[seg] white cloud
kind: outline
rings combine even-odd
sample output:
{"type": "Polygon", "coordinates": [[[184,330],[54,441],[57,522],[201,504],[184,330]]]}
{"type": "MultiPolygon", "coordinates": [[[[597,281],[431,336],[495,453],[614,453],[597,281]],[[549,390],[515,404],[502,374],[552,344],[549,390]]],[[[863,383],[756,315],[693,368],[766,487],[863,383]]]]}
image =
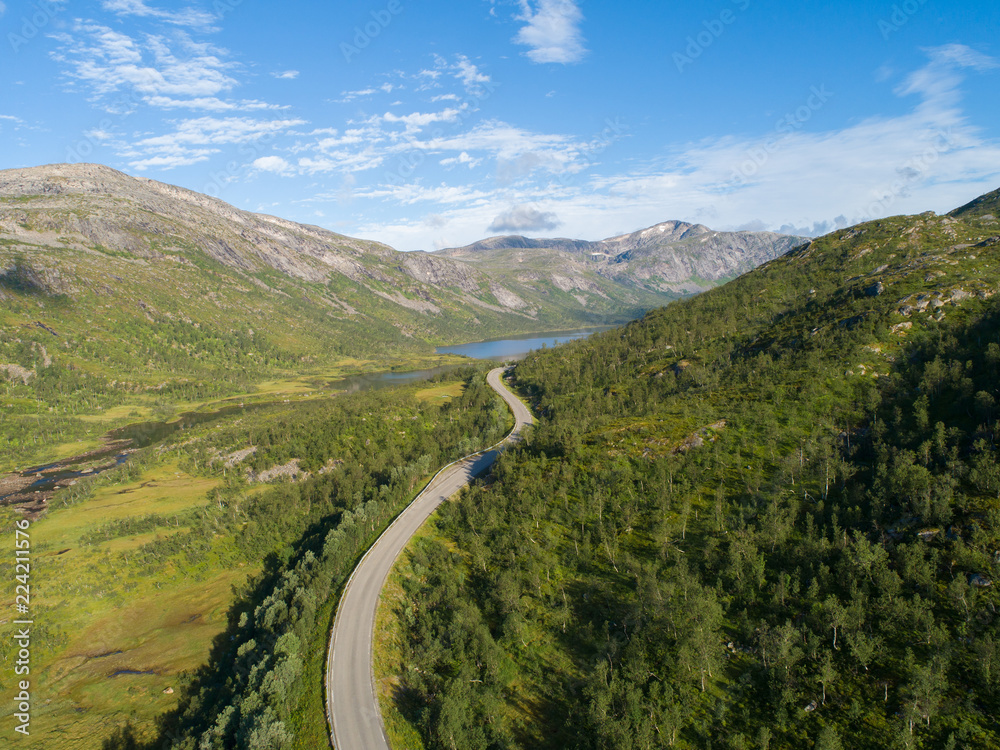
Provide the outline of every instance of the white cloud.
{"type": "Polygon", "coordinates": [[[453,67],[455,77],[460,81],[467,90],[475,90],[479,88],[483,85],[491,82],[491,77],[483,73],[464,55],[460,55],[457,62],[453,67]]]}
{"type": "Polygon", "coordinates": [[[458,157],[452,157],[443,159],[439,162],[442,166],[449,167],[461,165],[465,165],[471,169],[477,167],[482,163],[482,159],[476,159],[470,156],[467,152],[463,151],[459,155],[458,157]]]}
{"type": "MultiPolygon", "coordinates": [[[[401,185],[386,185],[358,190],[353,193],[353,197],[372,199],[389,199],[399,204],[410,205],[429,202],[445,205],[484,206],[490,202],[491,194],[487,192],[460,185],[452,186],[442,184],[434,187],[425,187],[415,182],[401,185]]],[[[322,199],[326,196],[317,196],[322,199]]]]}
{"type": "Polygon", "coordinates": [[[498,179],[503,183],[513,182],[540,170],[552,173],[575,172],[582,168],[579,158],[586,151],[586,145],[566,135],[556,134],[533,133],[494,119],[478,125],[469,131],[430,139],[420,144],[421,148],[433,152],[483,153],[496,159],[498,179]]]}
{"type": "Polygon", "coordinates": [[[137,171],[144,171],[150,168],[157,168],[165,170],[191,165],[209,160],[213,154],[218,153],[218,149],[201,149],[199,150],[186,150],[182,153],[164,153],[160,155],[134,161],[129,164],[137,171]]]}
{"type": "Polygon", "coordinates": [[[334,130],[329,133],[329,137],[321,139],[317,144],[320,149],[324,151],[340,148],[350,145],[364,144],[366,140],[366,131],[362,129],[351,129],[342,134],[338,131],[334,130]]]}
{"type": "Polygon", "coordinates": [[[937,109],[956,105],[960,99],[958,87],[962,79],[959,69],[968,68],[981,72],[996,68],[998,64],[995,60],[964,45],[958,44],[950,44],[940,47],[926,50],[930,59],[929,64],[907,77],[904,83],[897,88],[897,94],[904,95],[916,94],[925,98],[924,106],[937,109]]]}
{"type": "Polygon", "coordinates": [[[74,28],[75,35],[61,34],[55,36],[62,44],[61,50],[54,54],[55,59],[69,66],[68,76],[90,86],[96,96],[101,97],[130,89],[146,97],[214,97],[235,87],[237,83],[228,73],[234,66],[220,58],[225,52],[206,44],[196,43],[180,31],[175,36],[179,49],[173,49],[165,36],[147,35],[141,42],[101,24],[78,21],[74,28]]]}
{"type": "Polygon", "coordinates": [[[381,92],[387,94],[400,89],[404,87],[390,83],[386,83],[376,87],[370,86],[363,89],[351,91],[345,91],[341,93],[341,99],[335,101],[338,103],[348,103],[356,99],[368,97],[372,96],[381,92]]]}
{"type": "Polygon", "coordinates": [[[342,92],[340,100],[337,100],[338,103],[347,103],[358,98],[371,96],[378,91],[374,88],[369,87],[364,89],[353,91],[348,91],[342,92]]]}
{"type": "Polygon", "coordinates": [[[553,212],[543,212],[530,205],[522,205],[513,207],[497,216],[489,226],[487,231],[500,233],[550,231],[558,227],[561,223],[553,212]]]}
{"type": "Polygon", "coordinates": [[[301,120],[258,120],[246,117],[231,117],[225,118],[203,117],[181,121],[172,133],[142,138],[120,153],[124,156],[134,160],[129,163],[135,168],[141,170],[151,167],[171,168],[201,162],[220,152],[222,146],[256,143],[266,138],[271,139],[305,122],[301,120]]]}
{"type": "Polygon", "coordinates": [[[162,10],[150,7],[141,0],[102,0],[101,4],[104,9],[122,16],[132,16],[154,18],[165,21],[172,24],[184,26],[203,27],[210,25],[215,21],[215,17],[211,14],[194,9],[188,9],[176,12],[162,10]]]}
{"type": "Polygon", "coordinates": [[[294,70],[289,70],[281,72],[275,72],[270,75],[278,79],[293,80],[298,78],[300,74],[300,71],[294,70]]]}
{"type": "Polygon", "coordinates": [[[165,96],[151,96],[144,100],[148,105],[164,109],[185,109],[211,111],[215,112],[236,111],[285,110],[290,108],[286,105],[276,105],[256,100],[246,100],[236,101],[224,100],[214,97],[204,97],[189,99],[177,99],[165,96]]]}
{"type": "Polygon", "coordinates": [[[373,169],[383,164],[385,158],[383,155],[367,151],[356,153],[345,151],[335,151],[326,155],[315,157],[303,157],[299,159],[298,165],[301,172],[307,174],[341,172],[358,172],[373,169]]]}
{"type": "Polygon", "coordinates": [[[265,135],[274,134],[305,123],[305,120],[256,120],[249,118],[232,117],[226,118],[203,117],[182,121],[174,133],[142,139],[137,145],[144,146],[158,146],[166,144],[237,144],[255,140],[265,135]]]}
{"type": "MultiPolygon", "coordinates": [[[[120,110],[123,97],[129,109],[140,103],[160,109],[186,109],[213,112],[283,110],[289,107],[253,99],[231,100],[222,96],[240,85],[232,74],[240,67],[227,60],[229,52],[206,43],[196,42],[184,31],[176,30],[168,37],[152,34],[134,38],[98,23],[76,20],[72,33],[54,34],[61,47],[52,57],[65,65],[67,77],[89,87],[94,101],[105,101],[110,112],[120,110]]],[[[147,7],[140,3],[134,8],[147,7]]]]}
{"type": "Polygon", "coordinates": [[[379,118],[382,122],[393,124],[404,124],[407,133],[418,132],[429,125],[440,122],[456,122],[462,112],[457,109],[450,108],[439,112],[425,113],[416,112],[400,116],[387,112],[379,118]]]}
{"type": "Polygon", "coordinates": [[[253,163],[253,167],[259,170],[264,171],[278,173],[285,173],[291,170],[291,165],[283,158],[276,156],[269,156],[256,159],[253,163]]]}
{"type": "Polygon", "coordinates": [[[531,48],[526,54],[535,63],[557,63],[566,64],[579,62],[586,54],[582,33],[579,27],[583,19],[582,13],[574,0],[538,0],[534,8],[530,0],[520,0],[521,14],[516,18],[527,23],[520,30],[514,40],[518,44],[525,45],[531,48]]]}
{"type": "Polygon", "coordinates": [[[6,5],[1,0],[0,3],[0,16],[1,16],[5,13],[6,9],[6,5]]]}
{"type": "Polygon", "coordinates": [[[25,123],[22,119],[15,116],[7,115],[0,115],[0,132],[3,132],[5,123],[12,123],[15,131],[25,126],[25,123]]]}

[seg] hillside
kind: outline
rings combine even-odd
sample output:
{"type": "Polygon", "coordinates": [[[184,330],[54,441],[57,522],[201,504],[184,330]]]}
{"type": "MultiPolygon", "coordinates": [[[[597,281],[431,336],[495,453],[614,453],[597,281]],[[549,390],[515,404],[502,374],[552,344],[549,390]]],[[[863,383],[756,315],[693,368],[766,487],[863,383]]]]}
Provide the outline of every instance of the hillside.
{"type": "Polygon", "coordinates": [[[595,276],[617,282],[633,289],[657,293],[680,294],[705,290],[753,269],[765,262],[781,255],[808,239],[766,232],[716,232],[704,226],[675,221],[668,221],[643,230],[597,242],[565,239],[531,239],[519,236],[494,237],[465,247],[438,251],[436,255],[463,260],[509,280],[525,283],[542,278],[552,279],[557,285],[567,285],[566,277],[595,276]]]}
{"type": "Polygon", "coordinates": [[[353,239],[323,229],[239,210],[214,198],[95,165],[58,165],[0,172],[0,457],[0,472],[39,459],[60,458],[88,448],[103,430],[141,417],[168,416],[178,404],[194,404],[290,381],[293,389],[346,372],[441,363],[433,345],[480,340],[510,334],[628,321],[671,297],[640,292],[600,277],[576,290],[501,282],[470,265],[421,253],[401,253],[378,243],[353,239]]]}
{"type": "MultiPolygon", "coordinates": [[[[124,297],[133,305],[138,288],[166,287],[179,294],[196,293],[199,282],[214,281],[214,293],[232,298],[218,304],[230,314],[240,308],[263,321],[276,312],[282,300],[292,298],[312,307],[318,335],[351,332],[365,328],[391,339],[398,350],[428,349],[426,342],[456,341],[460,337],[482,338],[499,331],[526,330],[609,319],[625,320],[650,299],[617,288],[614,302],[603,296],[587,311],[571,295],[554,298],[523,287],[504,288],[477,269],[422,253],[400,253],[380,243],[353,239],[326,230],[240,210],[205,195],[94,165],[58,165],[0,172],[0,238],[8,255],[23,252],[35,270],[30,280],[40,292],[65,296],[80,304],[88,293],[124,297]],[[250,299],[260,296],[269,309],[255,310],[250,299]]],[[[353,336],[341,336],[340,348],[358,356],[361,343],[353,336]]],[[[185,303],[176,299],[170,307],[183,308],[185,303]]]]}
{"type": "Polygon", "coordinates": [[[542,420],[520,454],[503,456],[493,483],[475,489],[444,510],[435,534],[415,546],[401,574],[404,599],[394,606],[404,643],[397,671],[378,678],[400,681],[386,709],[402,714],[425,747],[640,748],[992,748],[1000,745],[998,681],[1000,505],[996,368],[1000,360],[1000,225],[988,209],[947,216],[926,214],[873,221],[820,238],[728,284],[650,314],[628,326],[527,358],[516,369],[517,380],[542,420]]]}
{"type": "Polygon", "coordinates": [[[677,291],[604,272],[585,261],[569,263],[541,251],[512,274],[504,262],[495,267],[427,253],[400,253],[385,245],[235,208],[215,198],[96,165],[62,165],[0,171],[0,404],[4,417],[0,426],[0,471],[40,458],[48,445],[59,458],[93,445],[92,425],[79,420],[83,416],[109,427],[126,423],[128,416],[168,415],[174,405],[250,392],[268,383],[325,378],[341,373],[438,363],[434,345],[475,341],[515,334],[626,322],[679,296],[677,291]]]}
{"type": "Polygon", "coordinates": [[[959,208],[951,212],[949,216],[966,219],[980,219],[988,222],[996,219],[1000,212],[1000,188],[982,196],[959,208]]]}

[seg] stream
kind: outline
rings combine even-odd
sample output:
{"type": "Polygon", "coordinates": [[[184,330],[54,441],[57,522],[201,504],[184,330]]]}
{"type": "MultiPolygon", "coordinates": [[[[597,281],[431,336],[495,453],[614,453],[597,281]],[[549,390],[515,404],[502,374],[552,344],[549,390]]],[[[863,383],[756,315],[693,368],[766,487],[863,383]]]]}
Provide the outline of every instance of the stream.
{"type": "MultiPolygon", "coordinates": [[[[81,478],[96,475],[125,463],[136,450],[155,444],[178,432],[225,417],[269,406],[277,401],[249,404],[231,404],[210,412],[186,412],[169,421],[151,421],[136,423],[109,431],[101,438],[103,445],[93,451],[0,477],[0,505],[15,505],[31,517],[44,511],[47,501],[58,489],[73,485],[81,478]]],[[[457,354],[476,359],[520,359],[531,351],[586,337],[605,328],[597,327],[581,331],[555,331],[437,348],[437,353],[457,354]]],[[[325,386],[335,391],[350,393],[398,386],[429,379],[434,376],[455,369],[457,364],[428,369],[400,372],[388,371],[355,375],[328,381],[325,386]]]]}

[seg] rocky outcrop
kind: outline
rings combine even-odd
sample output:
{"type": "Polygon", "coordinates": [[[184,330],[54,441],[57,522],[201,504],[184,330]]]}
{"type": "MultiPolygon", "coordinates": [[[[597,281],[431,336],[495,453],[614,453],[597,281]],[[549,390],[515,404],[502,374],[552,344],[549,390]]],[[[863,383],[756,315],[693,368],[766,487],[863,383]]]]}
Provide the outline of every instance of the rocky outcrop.
{"type": "MultiPolygon", "coordinates": [[[[161,265],[167,263],[192,265],[200,254],[241,274],[270,293],[284,294],[260,277],[272,271],[309,284],[337,284],[338,278],[354,283],[350,290],[378,297],[408,311],[432,316],[474,298],[474,305],[516,315],[534,304],[525,300],[521,290],[507,287],[468,263],[423,253],[401,253],[381,243],[347,237],[322,228],[241,210],[209,196],[93,164],[60,164],[43,167],[0,171],[0,233],[12,246],[62,248],[113,255],[127,262],[161,265]]],[[[36,256],[27,271],[0,267],[0,289],[16,284],[31,287],[47,295],[78,293],[70,269],[54,264],[41,265],[36,256]]],[[[353,297],[336,296],[333,304],[351,316],[359,313],[353,297]]]]}
{"type": "Polygon", "coordinates": [[[562,263],[561,271],[548,273],[548,281],[564,292],[583,288],[577,280],[570,281],[568,271],[578,270],[578,275],[593,273],[629,286],[657,293],[687,293],[699,291],[747,272],[801,244],[804,238],[765,232],[716,232],[702,225],[675,221],[668,221],[640,231],[596,242],[562,239],[531,239],[519,236],[495,237],[464,247],[439,251],[436,255],[462,260],[491,271],[530,259],[536,261],[542,253],[549,253],[553,264],[562,263]]]}

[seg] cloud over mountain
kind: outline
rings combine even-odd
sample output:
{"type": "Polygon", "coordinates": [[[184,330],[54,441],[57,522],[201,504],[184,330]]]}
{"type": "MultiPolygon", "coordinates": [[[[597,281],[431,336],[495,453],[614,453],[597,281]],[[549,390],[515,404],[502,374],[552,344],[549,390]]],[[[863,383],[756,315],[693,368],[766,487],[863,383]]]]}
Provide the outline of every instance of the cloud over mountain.
{"type": "Polygon", "coordinates": [[[562,225],[555,213],[549,212],[542,212],[532,206],[523,205],[513,207],[497,216],[488,228],[489,232],[503,232],[546,231],[552,230],[562,225]]]}

